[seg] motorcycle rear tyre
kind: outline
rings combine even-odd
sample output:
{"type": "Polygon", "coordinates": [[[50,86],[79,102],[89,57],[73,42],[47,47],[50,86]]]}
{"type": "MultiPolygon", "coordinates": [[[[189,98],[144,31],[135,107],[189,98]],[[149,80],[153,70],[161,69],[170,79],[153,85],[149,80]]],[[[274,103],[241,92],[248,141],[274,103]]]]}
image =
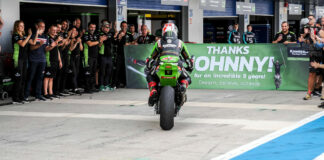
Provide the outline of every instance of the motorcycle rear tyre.
{"type": "Polygon", "coordinates": [[[160,94],[160,108],[159,106],[160,114],[160,125],[163,130],[170,130],[173,128],[174,124],[175,106],[175,92],[173,87],[169,86],[166,86],[162,88],[160,94]]]}

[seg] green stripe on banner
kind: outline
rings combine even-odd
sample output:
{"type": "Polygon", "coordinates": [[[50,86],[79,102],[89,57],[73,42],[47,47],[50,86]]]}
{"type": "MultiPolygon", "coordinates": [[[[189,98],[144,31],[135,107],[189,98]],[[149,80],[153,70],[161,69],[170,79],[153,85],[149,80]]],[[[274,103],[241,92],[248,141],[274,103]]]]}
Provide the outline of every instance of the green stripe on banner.
{"type": "Polygon", "coordinates": [[[287,59],[290,61],[309,61],[309,58],[305,58],[293,57],[288,57],[287,59]]]}
{"type": "MultiPolygon", "coordinates": [[[[194,71],[190,74],[192,81],[190,88],[201,89],[240,89],[263,90],[274,90],[276,89],[274,77],[275,75],[275,62],[277,61],[282,64],[280,68],[281,82],[279,90],[307,90],[308,67],[309,63],[308,58],[303,57],[292,60],[288,57],[287,46],[280,44],[255,44],[251,45],[239,44],[185,44],[190,54],[195,56],[194,71]]],[[[144,72],[145,64],[145,60],[152,52],[153,44],[148,45],[132,45],[124,47],[127,81],[127,87],[132,88],[147,88],[146,78],[144,72]]]]}

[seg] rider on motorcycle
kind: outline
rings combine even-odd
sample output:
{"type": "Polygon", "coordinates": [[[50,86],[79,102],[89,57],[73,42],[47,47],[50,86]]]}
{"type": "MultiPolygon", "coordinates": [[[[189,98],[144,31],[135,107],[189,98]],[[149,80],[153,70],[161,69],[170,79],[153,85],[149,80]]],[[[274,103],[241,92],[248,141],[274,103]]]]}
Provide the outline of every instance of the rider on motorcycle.
{"type": "Polygon", "coordinates": [[[279,75],[280,77],[280,69],[283,64],[281,62],[280,64],[278,60],[277,59],[275,63],[272,59],[272,61],[275,67],[275,75],[279,75]]]}
{"type": "Polygon", "coordinates": [[[163,26],[162,32],[162,38],[156,42],[153,49],[150,57],[146,61],[146,71],[147,77],[146,77],[150,91],[149,102],[148,101],[149,106],[153,106],[155,101],[156,101],[158,96],[157,87],[159,79],[155,71],[155,67],[159,65],[159,58],[162,56],[169,55],[176,56],[183,57],[185,62],[186,62],[188,67],[184,69],[181,59],[178,63],[180,73],[181,71],[181,75],[178,80],[180,87],[181,94],[185,94],[186,89],[191,82],[191,79],[187,71],[191,72],[193,69],[193,59],[190,55],[187,48],[183,42],[177,37],[178,31],[176,25],[172,23],[168,23],[163,26]]]}
{"type": "Polygon", "coordinates": [[[274,76],[276,88],[277,90],[280,86],[281,80],[280,69],[283,64],[281,62],[280,64],[278,60],[277,59],[275,63],[272,59],[272,61],[275,67],[275,76],[274,76]]]}

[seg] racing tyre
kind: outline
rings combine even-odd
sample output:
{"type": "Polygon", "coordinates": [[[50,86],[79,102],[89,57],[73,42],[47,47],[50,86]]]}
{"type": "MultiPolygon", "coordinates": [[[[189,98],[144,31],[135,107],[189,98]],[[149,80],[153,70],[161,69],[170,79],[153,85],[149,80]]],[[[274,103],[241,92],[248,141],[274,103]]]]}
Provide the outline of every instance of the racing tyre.
{"type": "Polygon", "coordinates": [[[174,124],[175,103],[175,93],[174,88],[173,88],[170,86],[167,86],[163,87],[160,93],[160,108],[159,106],[160,114],[160,125],[163,130],[169,130],[173,128],[174,124]]]}

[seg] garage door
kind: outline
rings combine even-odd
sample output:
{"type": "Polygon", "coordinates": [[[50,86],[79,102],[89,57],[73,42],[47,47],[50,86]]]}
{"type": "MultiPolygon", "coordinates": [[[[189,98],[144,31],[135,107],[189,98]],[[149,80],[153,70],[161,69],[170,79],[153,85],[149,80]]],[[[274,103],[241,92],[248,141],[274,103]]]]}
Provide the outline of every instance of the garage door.
{"type": "Polygon", "coordinates": [[[127,0],[127,8],[131,10],[133,9],[136,10],[148,10],[165,11],[176,11],[180,12],[181,10],[181,6],[161,5],[161,0],[127,0]]]}
{"type": "Polygon", "coordinates": [[[30,2],[39,3],[43,3],[54,4],[52,3],[58,4],[62,4],[79,5],[83,5],[100,6],[107,7],[107,1],[105,0],[24,0],[20,2],[30,2]]]}
{"type": "MultiPolygon", "coordinates": [[[[204,17],[208,18],[209,17],[228,17],[237,16],[236,13],[236,0],[227,0],[226,3],[226,8],[225,12],[215,11],[209,11],[205,10],[204,13],[204,17]]],[[[255,3],[256,7],[256,15],[274,15],[274,4],[273,0],[253,0],[250,2],[255,3]]]]}

